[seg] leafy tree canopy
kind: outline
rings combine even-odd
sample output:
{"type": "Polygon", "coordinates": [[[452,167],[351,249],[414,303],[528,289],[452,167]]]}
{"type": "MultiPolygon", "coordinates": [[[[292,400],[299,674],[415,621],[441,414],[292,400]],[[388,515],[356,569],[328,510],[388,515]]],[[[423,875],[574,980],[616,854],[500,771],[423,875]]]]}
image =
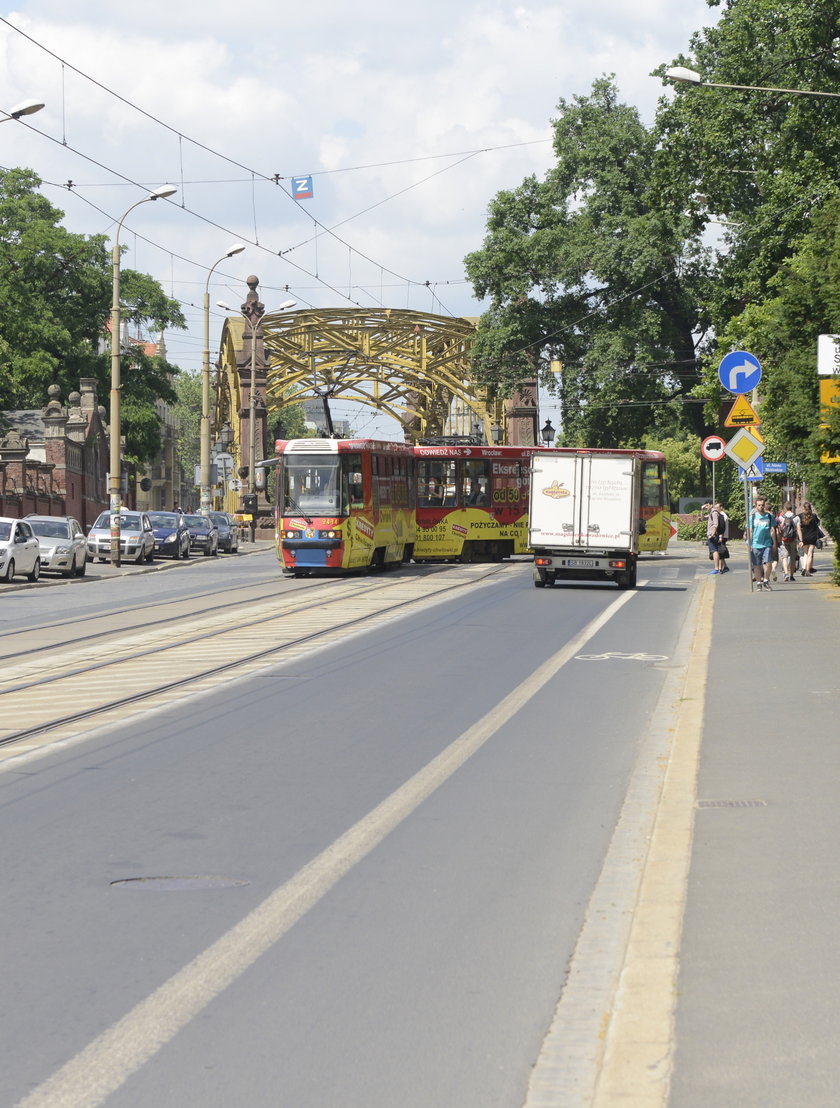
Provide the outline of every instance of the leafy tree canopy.
{"type": "Polygon", "coordinates": [[[464,260],[477,295],[492,302],[477,334],[474,367],[480,381],[506,395],[554,358],[564,362],[560,391],[566,441],[608,446],[636,440],[653,426],[664,433],[687,425],[700,433],[702,414],[697,405],[684,409],[679,402],[697,382],[697,349],[707,323],[702,305],[707,301],[709,258],[690,215],[665,203],[651,183],[658,154],[656,134],[643,125],[635,109],[620,102],[613,83],[605,78],[595,82],[590,96],[561,102],[553,133],[557,164],[542,183],[530,177],[516,190],[499,194],[491,204],[484,246],[464,260]]]}
{"type": "MultiPolygon", "coordinates": [[[[60,225],[64,214],[39,193],[40,179],[29,169],[0,170],[0,409],[43,408],[50,384],[59,384],[65,397],[78,388],[80,377],[91,377],[98,381],[100,396],[107,397],[110,386],[108,323],[111,304],[111,261],[105,237],[73,234],[60,225]]],[[[123,361],[122,431],[126,438],[126,457],[137,461],[153,459],[161,446],[156,400],[174,401],[170,377],[179,371],[162,357],[148,354],[142,345],[132,344],[123,361]]],[[[158,284],[149,276],[125,269],[121,275],[124,316],[135,330],[185,327],[185,321],[176,301],[167,298],[158,284]]]]}
{"type": "MultiPolygon", "coordinates": [[[[634,108],[620,103],[611,81],[596,81],[589,96],[560,102],[554,129],[557,163],[542,182],[531,178],[491,202],[484,245],[465,260],[476,294],[490,300],[475,343],[475,375],[492,391],[508,396],[522,380],[546,368],[557,357],[567,365],[560,379],[564,440],[596,446],[638,443],[645,434],[680,437],[719,429],[717,407],[680,404],[692,388],[696,399],[719,395],[717,380],[698,373],[698,359],[719,360],[718,348],[731,340],[733,318],[755,319],[765,301],[780,294],[775,275],[807,239],[815,216],[837,195],[836,168],[840,154],[840,99],[677,85],[661,100],[653,127],[645,128],[634,108]]],[[[692,35],[688,53],[672,61],[699,71],[704,81],[831,92],[839,92],[838,0],[709,0],[710,7],[721,9],[719,22],[692,35]]],[[[813,379],[813,336],[806,329],[805,358],[813,379]]],[[[840,332],[840,320],[827,309],[827,329],[840,332]]]]}

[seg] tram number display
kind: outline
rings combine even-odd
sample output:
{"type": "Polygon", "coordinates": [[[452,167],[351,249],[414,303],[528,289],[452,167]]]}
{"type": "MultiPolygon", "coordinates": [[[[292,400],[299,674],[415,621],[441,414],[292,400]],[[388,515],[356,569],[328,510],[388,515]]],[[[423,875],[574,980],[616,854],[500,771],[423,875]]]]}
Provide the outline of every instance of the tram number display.
{"type": "Polygon", "coordinates": [[[520,489],[515,487],[503,487],[494,489],[492,496],[493,503],[518,503],[521,498],[520,489]]]}

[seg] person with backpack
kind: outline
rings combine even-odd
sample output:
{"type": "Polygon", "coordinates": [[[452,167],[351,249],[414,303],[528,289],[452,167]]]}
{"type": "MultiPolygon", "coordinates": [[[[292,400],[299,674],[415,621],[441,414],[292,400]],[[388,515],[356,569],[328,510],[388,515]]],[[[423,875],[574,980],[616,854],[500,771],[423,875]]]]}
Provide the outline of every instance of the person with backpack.
{"type": "Polygon", "coordinates": [[[796,580],[795,572],[798,560],[798,548],[802,540],[802,534],[799,516],[794,514],[791,502],[786,502],[777,520],[779,542],[782,558],[785,581],[792,581],[796,580]]]}
{"type": "Polygon", "coordinates": [[[707,518],[707,546],[715,568],[710,573],[717,574],[723,572],[723,562],[720,552],[720,547],[724,540],[725,520],[716,506],[711,506],[707,518]]]}
{"type": "Polygon", "coordinates": [[[767,497],[760,494],[756,498],[754,507],[749,518],[749,526],[751,534],[751,561],[755,583],[758,591],[771,591],[770,576],[773,557],[773,549],[777,544],[776,529],[776,517],[767,508],[767,497]]]}

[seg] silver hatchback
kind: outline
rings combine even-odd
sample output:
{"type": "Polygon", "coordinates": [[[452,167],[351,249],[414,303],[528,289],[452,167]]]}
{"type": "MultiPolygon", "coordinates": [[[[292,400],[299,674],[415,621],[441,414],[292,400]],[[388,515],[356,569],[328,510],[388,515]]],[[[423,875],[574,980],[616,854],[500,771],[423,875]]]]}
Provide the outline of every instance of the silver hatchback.
{"type": "MultiPolygon", "coordinates": [[[[145,513],[123,511],[120,516],[120,549],[121,559],[129,560],[139,565],[154,557],[155,539],[149,516],[145,513]]],[[[98,518],[88,533],[87,547],[90,558],[105,561],[110,559],[110,512],[104,511],[98,518]]]]}
{"type": "Polygon", "coordinates": [[[86,570],[87,556],[87,541],[81,526],[75,518],[66,516],[46,516],[31,514],[25,517],[39,541],[42,571],[51,571],[61,573],[64,577],[83,576],[86,570]]]}

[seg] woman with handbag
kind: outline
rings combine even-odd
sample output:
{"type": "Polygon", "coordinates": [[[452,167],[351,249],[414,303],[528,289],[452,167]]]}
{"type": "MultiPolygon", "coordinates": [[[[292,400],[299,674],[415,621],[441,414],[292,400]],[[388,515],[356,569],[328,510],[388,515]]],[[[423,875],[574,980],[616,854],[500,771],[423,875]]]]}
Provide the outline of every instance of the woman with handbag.
{"type": "Polygon", "coordinates": [[[802,540],[801,576],[813,576],[813,560],[815,551],[823,533],[819,518],[813,510],[812,505],[806,500],[799,515],[802,540]]]}

